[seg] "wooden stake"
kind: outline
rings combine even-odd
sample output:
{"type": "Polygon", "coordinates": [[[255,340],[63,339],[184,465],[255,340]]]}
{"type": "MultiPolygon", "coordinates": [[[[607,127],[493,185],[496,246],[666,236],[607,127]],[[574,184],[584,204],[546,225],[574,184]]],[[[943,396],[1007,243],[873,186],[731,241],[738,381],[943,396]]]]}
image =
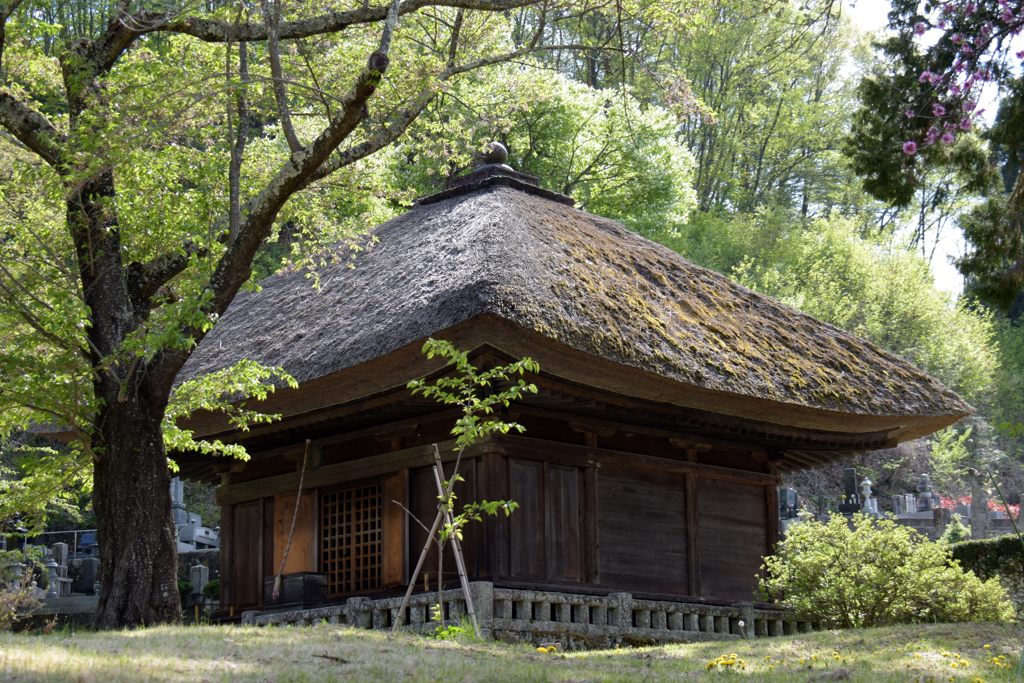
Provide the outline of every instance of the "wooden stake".
{"type": "MultiPolygon", "coordinates": [[[[424,546],[413,573],[411,577],[398,614],[392,628],[392,632],[396,632],[404,620],[406,611],[417,579],[429,552],[431,544],[435,542],[435,535],[444,517],[440,507],[428,534],[424,546]]],[[[454,490],[455,481],[462,455],[461,449],[456,458],[454,473],[448,487],[443,493],[446,497],[454,490]]],[[[433,444],[435,456],[439,461],[439,450],[437,444],[433,444]]],[[[442,582],[442,577],[438,576],[438,582],[442,582]]]]}
{"type": "MultiPolygon", "coordinates": [[[[476,617],[468,582],[468,578],[460,541],[454,532],[449,540],[451,544],[459,575],[461,586],[464,594],[468,615],[472,624],[477,638],[482,637],[476,617]]],[[[435,448],[435,465],[433,469],[437,488],[440,495],[444,496],[443,477],[443,466],[438,452],[435,448]]],[[[453,522],[450,511],[444,509],[445,523],[451,526],[453,522]]],[[[456,479],[453,473],[452,482],[456,479]]]]}

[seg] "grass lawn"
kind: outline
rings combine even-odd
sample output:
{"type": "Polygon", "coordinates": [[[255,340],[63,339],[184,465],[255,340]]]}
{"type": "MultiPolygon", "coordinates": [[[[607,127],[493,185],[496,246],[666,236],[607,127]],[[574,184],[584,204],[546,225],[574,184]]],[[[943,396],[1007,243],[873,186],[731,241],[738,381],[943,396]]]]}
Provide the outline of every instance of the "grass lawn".
{"type": "Polygon", "coordinates": [[[1023,625],[970,624],[905,626],[855,631],[837,631],[726,643],[708,643],[570,653],[538,653],[533,647],[429,639],[323,625],[301,628],[268,628],[215,626],[154,628],[134,631],[97,633],[86,632],[27,635],[0,633],[0,681],[293,681],[640,681],[694,679],[788,681],[1014,681],[1024,638],[1023,625]],[[719,658],[721,666],[708,671],[708,663],[719,658]]]}

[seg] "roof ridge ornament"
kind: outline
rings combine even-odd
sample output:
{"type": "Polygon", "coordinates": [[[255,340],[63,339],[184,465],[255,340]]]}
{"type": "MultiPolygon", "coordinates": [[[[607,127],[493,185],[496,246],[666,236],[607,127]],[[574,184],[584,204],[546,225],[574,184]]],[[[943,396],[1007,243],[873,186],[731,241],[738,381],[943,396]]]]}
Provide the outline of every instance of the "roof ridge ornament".
{"type": "Polygon", "coordinates": [[[544,197],[573,207],[575,203],[570,197],[542,188],[538,177],[517,171],[507,163],[509,154],[505,145],[494,140],[486,145],[479,157],[482,163],[468,173],[450,178],[442,191],[419,199],[417,205],[431,204],[448,198],[476,191],[488,186],[501,185],[544,197]]]}
{"type": "Polygon", "coordinates": [[[501,176],[509,177],[531,186],[540,187],[539,178],[534,176],[517,171],[508,164],[508,149],[501,142],[493,141],[485,146],[483,153],[479,157],[483,163],[468,173],[450,178],[446,184],[446,189],[449,189],[479,182],[488,178],[501,176]]]}

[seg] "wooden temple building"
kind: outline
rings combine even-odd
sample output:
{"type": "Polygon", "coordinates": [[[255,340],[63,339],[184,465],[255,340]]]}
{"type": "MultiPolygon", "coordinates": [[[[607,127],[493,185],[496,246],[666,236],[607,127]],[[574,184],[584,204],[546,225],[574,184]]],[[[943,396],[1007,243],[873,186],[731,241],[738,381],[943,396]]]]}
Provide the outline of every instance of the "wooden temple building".
{"type": "Polygon", "coordinates": [[[281,420],[238,433],[214,415],[192,417],[197,435],[245,444],[252,458],[245,463],[186,455],[176,456],[183,477],[218,482],[217,497],[222,509],[222,606],[234,612],[274,608],[265,587],[277,571],[289,533],[304,454],[304,485],[285,572],[325,575],[328,601],[401,594],[426,536],[395,501],[430,523],[436,507],[432,443],[449,459],[454,410],[409,394],[407,381],[443,371],[420,353],[428,336],[451,340],[482,366],[528,356],[539,362],[538,392],[510,406],[508,415],[526,427],[525,434],[496,437],[469,450],[459,500],[514,499],[519,510],[469,527],[464,546],[469,577],[503,587],[600,595],[624,591],[649,599],[728,603],[753,600],[756,570],[778,536],[777,488],[781,474],[929,434],[969,413],[971,408],[927,374],[872,344],[746,289],[607,219],[574,208],[574,202],[501,163],[489,163],[375,230],[376,244],[354,260],[323,268],[318,290],[302,272],[283,272],[264,281],[260,292],[241,294],[192,357],[182,376],[214,371],[245,357],[285,368],[300,386],[277,391],[260,409],[281,414],[281,420]]]}

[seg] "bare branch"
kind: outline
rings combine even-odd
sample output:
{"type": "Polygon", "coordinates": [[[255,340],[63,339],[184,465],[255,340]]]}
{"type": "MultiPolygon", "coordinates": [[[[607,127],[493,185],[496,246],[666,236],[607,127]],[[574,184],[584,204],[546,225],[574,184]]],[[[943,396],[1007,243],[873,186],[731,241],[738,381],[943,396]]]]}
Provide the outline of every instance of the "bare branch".
{"type": "MultiPolygon", "coordinates": [[[[165,13],[139,12],[124,21],[135,32],[141,34],[161,31],[187,34],[208,42],[227,42],[232,38],[253,42],[267,40],[267,26],[263,23],[250,22],[238,26],[238,34],[233,34],[234,27],[230,21],[165,13]]],[[[326,13],[313,17],[284,22],[278,26],[278,39],[293,39],[333,33],[353,25],[375,23],[386,19],[390,5],[374,6],[365,5],[356,9],[326,13]]],[[[430,6],[456,7],[466,9],[488,11],[503,11],[534,5],[539,0],[409,0],[400,6],[399,16],[430,6]]]]}
{"type": "Polygon", "coordinates": [[[396,114],[391,116],[386,127],[367,140],[336,154],[307,179],[300,189],[304,189],[315,182],[326,178],[335,172],[382,149],[399,138],[439,92],[439,87],[431,87],[421,91],[411,104],[396,114]]]}
{"type": "Polygon", "coordinates": [[[18,140],[59,172],[65,136],[59,132],[46,116],[34,109],[7,88],[0,86],[0,124],[18,140]]]}
{"type": "Polygon", "coordinates": [[[278,32],[278,27],[280,23],[280,0],[262,0],[262,10],[267,32],[267,39],[268,53],[273,82],[272,87],[277,105],[280,123],[289,146],[292,152],[300,150],[302,146],[295,132],[291,119],[288,101],[287,89],[281,65],[278,32]]]}
{"type": "Polygon", "coordinates": [[[296,43],[300,56],[302,57],[308,73],[313,83],[313,90],[324,107],[327,119],[333,118],[332,109],[329,100],[323,87],[318,79],[312,64],[309,53],[302,40],[298,40],[296,43]]]}
{"type": "Polygon", "coordinates": [[[450,67],[454,65],[457,54],[459,37],[464,18],[464,10],[460,8],[456,15],[450,38],[448,56],[447,66],[450,67]]]}

